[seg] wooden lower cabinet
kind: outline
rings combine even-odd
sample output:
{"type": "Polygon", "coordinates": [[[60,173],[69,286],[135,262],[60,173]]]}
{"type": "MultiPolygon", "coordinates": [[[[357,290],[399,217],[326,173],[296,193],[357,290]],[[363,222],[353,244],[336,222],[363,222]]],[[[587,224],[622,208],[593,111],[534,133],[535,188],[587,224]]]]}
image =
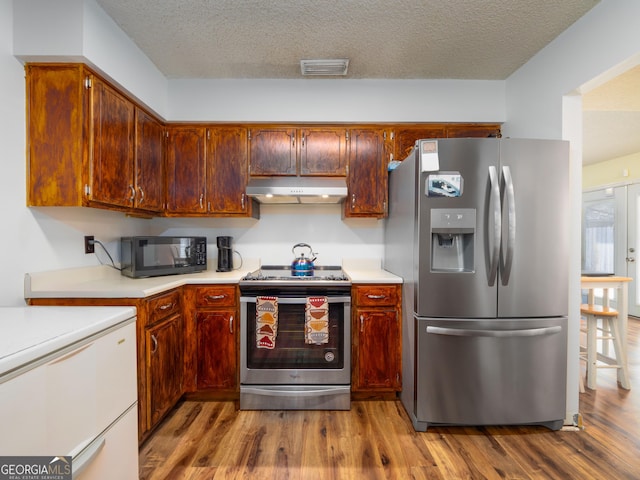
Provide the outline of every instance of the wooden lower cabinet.
{"type": "Polygon", "coordinates": [[[148,320],[144,335],[146,390],[147,428],[152,429],[175,404],[181,396],[183,391],[184,355],[184,326],[181,302],[181,289],[176,289],[148,300],[148,320]]]}
{"type": "Polygon", "coordinates": [[[185,392],[214,393],[227,394],[237,392],[239,383],[238,375],[239,329],[239,311],[237,285],[194,285],[185,287],[185,299],[187,323],[185,331],[188,339],[186,346],[188,354],[186,363],[188,380],[185,388],[185,392]]]}
{"type": "Polygon", "coordinates": [[[184,348],[183,329],[183,319],[181,313],[168,318],[156,325],[145,329],[145,339],[147,360],[146,364],[147,386],[147,416],[151,426],[155,426],[177,402],[182,394],[183,352],[184,348]]]}
{"type": "Polygon", "coordinates": [[[233,311],[223,310],[221,311],[197,311],[196,316],[197,367],[196,382],[198,390],[217,388],[218,389],[235,390],[237,385],[236,336],[236,319],[233,311]]]}
{"type": "Polygon", "coordinates": [[[401,326],[401,285],[386,284],[382,285],[353,285],[352,290],[352,299],[354,306],[352,316],[352,392],[357,393],[367,393],[374,394],[399,392],[402,386],[401,371],[402,341],[401,326]]]}

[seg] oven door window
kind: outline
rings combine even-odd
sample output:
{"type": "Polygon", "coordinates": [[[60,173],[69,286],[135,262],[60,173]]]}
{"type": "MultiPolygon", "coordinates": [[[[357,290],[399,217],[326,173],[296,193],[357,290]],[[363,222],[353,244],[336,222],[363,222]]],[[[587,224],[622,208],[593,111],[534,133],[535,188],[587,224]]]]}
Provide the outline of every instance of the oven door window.
{"type": "Polygon", "coordinates": [[[342,369],[344,365],[344,305],[340,303],[329,303],[329,319],[328,326],[329,334],[328,343],[318,345],[305,343],[305,304],[280,304],[278,310],[278,326],[275,347],[271,349],[257,347],[256,328],[256,303],[247,303],[247,365],[249,369],[325,369],[329,368],[342,369]]]}

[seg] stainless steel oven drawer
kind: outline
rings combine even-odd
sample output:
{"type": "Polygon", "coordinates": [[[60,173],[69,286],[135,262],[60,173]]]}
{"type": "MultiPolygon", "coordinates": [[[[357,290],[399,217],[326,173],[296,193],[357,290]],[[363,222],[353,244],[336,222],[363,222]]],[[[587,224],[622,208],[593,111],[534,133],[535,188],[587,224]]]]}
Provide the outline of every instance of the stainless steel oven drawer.
{"type": "Polygon", "coordinates": [[[310,385],[253,385],[240,387],[240,410],[350,410],[350,386],[310,385]]]}

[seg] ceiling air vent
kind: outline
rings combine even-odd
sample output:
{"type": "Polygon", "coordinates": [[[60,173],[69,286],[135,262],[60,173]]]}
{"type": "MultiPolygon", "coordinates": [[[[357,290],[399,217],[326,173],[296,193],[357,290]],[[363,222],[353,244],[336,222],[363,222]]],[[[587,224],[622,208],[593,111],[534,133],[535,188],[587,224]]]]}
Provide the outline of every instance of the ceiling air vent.
{"type": "Polygon", "coordinates": [[[301,70],[302,76],[345,76],[347,73],[349,63],[349,59],[325,59],[319,60],[310,59],[308,60],[300,60],[301,70]]]}

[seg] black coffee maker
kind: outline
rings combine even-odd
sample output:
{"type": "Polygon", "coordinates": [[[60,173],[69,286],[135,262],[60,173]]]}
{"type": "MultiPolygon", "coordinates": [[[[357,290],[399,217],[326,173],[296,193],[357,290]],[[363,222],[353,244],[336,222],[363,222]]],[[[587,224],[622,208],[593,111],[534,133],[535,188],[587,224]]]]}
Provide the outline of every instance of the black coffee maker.
{"type": "Polygon", "coordinates": [[[228,236],[217,236],[218,257],[217,270],[215,271],[222,272],[228,272],[233,270],[233,261],[232,238],[234,237],[228,236]]]}

